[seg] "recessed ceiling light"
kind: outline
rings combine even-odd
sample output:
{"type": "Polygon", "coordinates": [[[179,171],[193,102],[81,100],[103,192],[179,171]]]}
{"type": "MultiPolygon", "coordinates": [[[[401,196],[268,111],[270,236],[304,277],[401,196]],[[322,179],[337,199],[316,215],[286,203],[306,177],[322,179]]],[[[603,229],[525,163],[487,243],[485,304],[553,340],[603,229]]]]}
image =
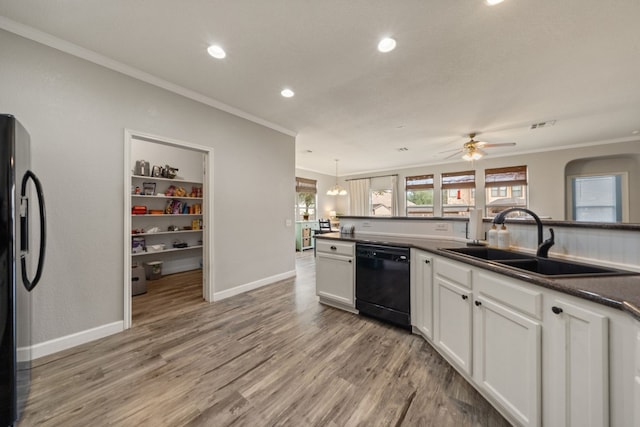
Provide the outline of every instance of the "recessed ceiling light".
{"type": "Polygon", "coordinates": [[[383,38],[378,44],[378,49],[379,51],[384,53],[389,52],[395,49],[396,45],[396,41],[392,38],[388,37],[387,38],[383,38]]]}
{"type": "Polygon", "coordinates": [[[218,59],[222,59],[226,57],[226,53],[223,48],[218,45],[212,45],[208,47],[207,52],[213,57],[218,59]]]}
{"type": "Polygon", "coordinates": [[[281,91],[281,95],[286,98],[290,98],[294,96],[296,94],[290,89],[286,88],[281,91]]]}
{"type": "Polygon", "coordinates": [[[486,0],[486,3],[491,6],[496,5],[504,1],[505,0],[486,0]]]}

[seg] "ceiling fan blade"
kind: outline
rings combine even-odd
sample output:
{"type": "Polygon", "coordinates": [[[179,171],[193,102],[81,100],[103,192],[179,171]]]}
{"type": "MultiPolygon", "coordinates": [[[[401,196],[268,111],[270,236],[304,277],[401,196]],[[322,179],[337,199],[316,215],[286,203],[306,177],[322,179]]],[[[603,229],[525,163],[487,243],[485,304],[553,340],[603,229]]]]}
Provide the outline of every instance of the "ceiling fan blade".
{"type": "Polygon", "coordinates": [[[444,160],[449,159],[455,157],[459,155],[464,151],[461,150],[455,150],[457,151],[452,154],[444,158],[444,160]]]}
{"type": "Polygon", "coordinates": [[[454,149],[446,150],[438,152],[438,154],[448,153],[453,152],[462,152],[462,149],[458,148],[456,148],[454,149]]]}
{"type": "Polygon", "coordinates": [[[481,146],[484,148],[498,147],[505,146],[513,146],[517,144],[514,142],[509,142],[507,143],[487,143],[481,146]]]}

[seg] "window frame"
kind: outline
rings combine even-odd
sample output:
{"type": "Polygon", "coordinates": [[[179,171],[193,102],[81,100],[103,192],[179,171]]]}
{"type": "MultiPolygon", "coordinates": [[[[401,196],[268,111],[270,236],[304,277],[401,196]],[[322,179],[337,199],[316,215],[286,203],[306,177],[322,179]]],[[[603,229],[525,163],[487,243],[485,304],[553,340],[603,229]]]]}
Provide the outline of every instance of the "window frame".
{"type": "Polygon", "coordinates": [[[405,215],[408,217],[429,217],[434,215],[434,200],[435,196],[434,185],[434,174],[423,174],[425,175],[407,176],[405,178],[405,215]],[[431,192],[431,204],[416,205],[409,207],[409,193],[416,193],[419,192],[431,192]],[[416,212],[412,214],[409,209],[418,209],[422,211],[422,213],[416,212]]]}
{"type": "Polygon", "coordinates": [[[513,207],[528,208],[529,199],[528,194],[528,169],[527,165],[514,166],[495,168],[488,168],[484,170],[485,178],[485,216],[492,217],[505,210],[513,207]],[[493,203],[502,198],[506,201],[502,203],[493,203]],[[523,199],[523,203],[517,203],[516,199],[523,199]],[[517,195],[514,188],[518,188],[517,195]]]}
{"type": "Polygon", "coordinates": [[[295,218],[300,221],[304,220],[304,212],[307,212],[309,216],[307,220],[311,221],[315,221],[317,216],[317,205],[318,201],[317,196],[317,180],[299,177],[296,177],[296,182],[295,191],[296,195],[295,200],[295,218]],[[314,201],[312,205],[301,204],[301,194],[313,194],[314,201]]]}
{"type": "Polygon", "coordinates": [[[449,172],[441,173],[441,208],[443,217],[468,217],[471,209],[475,209],[476,205],[476,170],[465,170],[467,171],[449,172]],[[445,203],[450,199],[449,192],[455,190],[457,199],[463,199],[463,192],[469,191],[468,204],[457,204],[445,203]],[[465,208],[463,209],[455,209],[457,208],[465,208]]]}
{"type": "MultiPolygon", "coordinates": [[[[614,172],[588,173],[576,175],[569,175],[566,177],[567,181],[567,205],[569,212],[566,218],[577,218],[575,206],[575,192],[574,183],[576,178],[603,177],[612,176],[618,178],[618,186],[616,190],[617,201],[616,204],[617,219],[615,222],[629,222],[629,197],[628,172],[624,171],[622,172],[614,172]]],[[[572,219],[575,221],[583,222],[585,220],[572,219]]],[[[603,223],[613,223],[609,221],[599,221],[603,223]]]]}

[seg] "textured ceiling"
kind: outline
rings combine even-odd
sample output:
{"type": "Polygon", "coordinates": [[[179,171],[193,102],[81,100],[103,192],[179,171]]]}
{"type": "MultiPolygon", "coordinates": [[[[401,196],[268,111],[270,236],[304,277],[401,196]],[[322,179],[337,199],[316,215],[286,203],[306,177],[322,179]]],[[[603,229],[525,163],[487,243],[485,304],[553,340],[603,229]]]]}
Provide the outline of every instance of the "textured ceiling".
{"type": "Polygon", "coordinates": [[[340,159],[340,175],[454,161],[441,152],[463,146],[468,132],[478,132],[480,140],[496,143],[515,141],[517,146],[487,149],[488,155],[497,156],[594,143],[640,139],[631,132],[640,128],[640,0],[509,0],[491,8],[481,0],[245,0],[209,1],[135,0],[86,1],[38,0],[0,0],[0,14],[11,21],[31,27],[152,75],[295,133],[297,167],[329,174],[335,173],[334,159],[340,159]],[[387,34],[397,39],[398,47],[386,55],[375,50],[378,39],[387,34]],[[223,62],[209,57],[205,50],[210,43],[220,43],[229,54],[223,62]],[[530,131],[530,124],[556,119],[554,126],[530,131]],[[278,92],[287,85],[297,93],[293,99],[282,98],[278,92]]]}

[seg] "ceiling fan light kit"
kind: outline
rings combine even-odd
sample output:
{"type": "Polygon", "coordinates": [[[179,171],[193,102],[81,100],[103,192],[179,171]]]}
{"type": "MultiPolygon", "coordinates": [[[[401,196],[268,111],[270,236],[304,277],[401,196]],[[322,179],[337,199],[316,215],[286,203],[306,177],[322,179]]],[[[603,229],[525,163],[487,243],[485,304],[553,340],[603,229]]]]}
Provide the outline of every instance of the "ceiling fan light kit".
{"type": "Polygon", "coordinates": [[[448,150],[443,152],[455,151],[455,153],[445,158],[447,159],[462,153],[462,159],[466,161],[474,161],[479,159],[488,154],[479,147],[486,148],[505,146],[513,146],[517,144],[515,142],[499,143],[488,143],[483,141],[479,141],[473,140],[477,133],[470,133],[469,136],[470,140],[468,142],[464,143],[462,148],[458,150],[448,150]]]}

